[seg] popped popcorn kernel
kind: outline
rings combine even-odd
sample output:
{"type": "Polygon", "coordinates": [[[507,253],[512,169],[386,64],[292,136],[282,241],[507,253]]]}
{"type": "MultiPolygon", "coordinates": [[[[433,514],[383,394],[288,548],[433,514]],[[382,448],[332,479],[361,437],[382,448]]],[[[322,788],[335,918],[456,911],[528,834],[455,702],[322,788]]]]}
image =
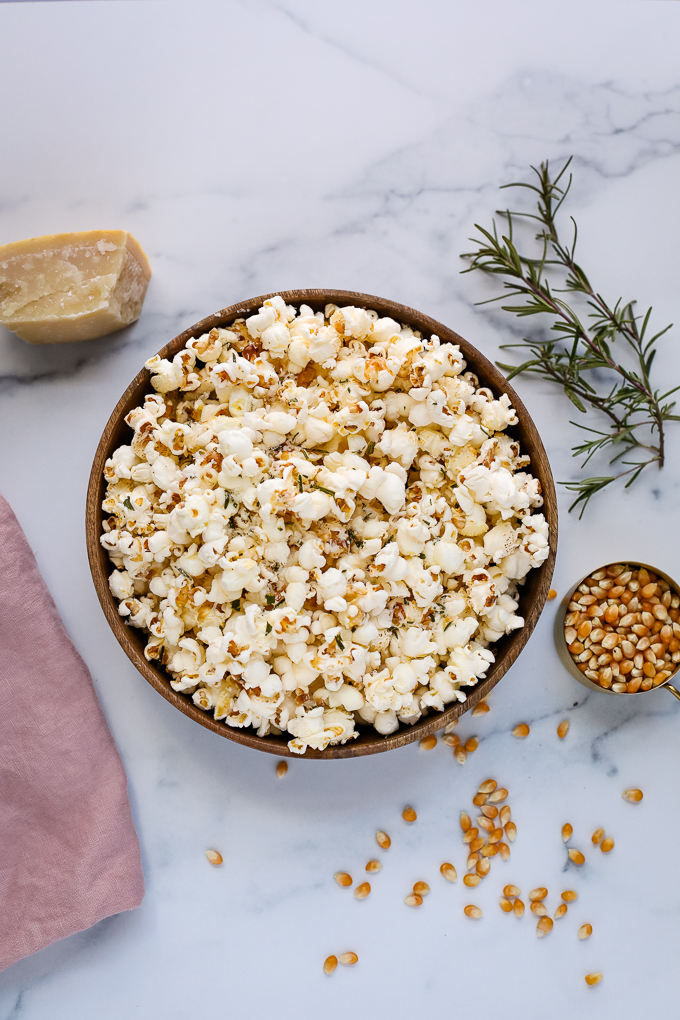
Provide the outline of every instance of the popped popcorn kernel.
{"type": "Polygon", "coordinates": [[[518,421],[507,395],[497,397],[467,370],[459,349],[361,307],[294,308],[275,295],[253,315],[190,340],[173,359],[149,358],[152,392],[125,418],[134,436],[107,460],[102,543],[113,563],[109,583],[123,619],[147,633],[146,658],[168,669],[171,686],[230,727],[252,727],[260,735],[286,733],[290,751],[300,754],[353,740],[364,725],[386,735],[465,696],[494,663],[493,643],[525,623],[517,613],[519,584],[548,557],[548,526],[541,512],[540,483],[526,470],[530,461],[504,430],[518,421]]]}

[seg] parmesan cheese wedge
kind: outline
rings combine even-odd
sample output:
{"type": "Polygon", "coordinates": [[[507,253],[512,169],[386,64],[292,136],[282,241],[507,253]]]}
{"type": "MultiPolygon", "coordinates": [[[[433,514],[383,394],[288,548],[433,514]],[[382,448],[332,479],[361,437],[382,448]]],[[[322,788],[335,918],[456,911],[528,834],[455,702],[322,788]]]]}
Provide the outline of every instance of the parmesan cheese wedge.
{"type": "Polygon", "coordinates": [[[147,257],[136,239],[124,230],[103,230],[49,235],[10,243],[0,247],[0,322],[24,340],[34,344],[66,343],[100,337],[124,328],[139,317],[151,272],[147,257]]]}

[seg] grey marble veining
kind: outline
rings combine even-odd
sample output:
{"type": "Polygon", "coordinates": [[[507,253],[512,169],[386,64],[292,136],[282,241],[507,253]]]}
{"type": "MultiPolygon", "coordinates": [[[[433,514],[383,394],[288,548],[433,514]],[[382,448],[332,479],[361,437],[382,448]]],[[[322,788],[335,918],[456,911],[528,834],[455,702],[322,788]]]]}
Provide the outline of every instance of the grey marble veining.
{"type": "MultiPolygon", "coordinates": [[[[605,295],[653,303],[657,328],[678,317],[680,90],[676,55],[680,8],[667,2],[610,2],[558,4],[389,3],[385,0],[325,4],[92,0],[86,3],[3,3],[0,7],[0,72],[3,96],[0,242],[43,233],[106,226],[129,228],[148,252],[154,273],[140,322],[104,340],[51,349],[34,347],[0,331],[0,487],[16,511],[74,641],[87,661],[128,772],[132,805],[143,849],[148,894],[141,910],[109,919],[18,964],[0,976],[0,1019],[209,1020],[220,1017],[406,1017],[418,1012],[502,1009],[528,1020],[653,1015],[656,1020],[676,1020],[679,989],[675,959],[680,893],[672,856],[680,831],[675,810],[680,706],[664,691],[631,700],[599,696],[577,685],[559,664],[552,641],[553,604],[549,605],[522,657],[491,695],[489,715],[462,719],[458,733],[479,738],[479,748],[461,768],[444,745],[339,762],[292,761],[285,780],[276,780],[275,760],[214,736],[175,711],[142,681],[112,637],[95,598],[84,548],[84,499],[93,453],[111,409],[144,360],[185,327],[220,307],[259,293],[295,287],[333,286],[393,297],[453,326],[492,359],[525,328],[482,300],[494,293],[486,282],[460,273],[475,221],[485,224],[504,199],[499,184],[526,176],[528,164],[574,156],[573,212],[579,223],[581,260],[605,295]],[[508,787],[518,834],[509,863],[494,861],[490,876],[475,890],[443,882],[438,867],[445,859],[466,870],[457,817],[489,774],[508,787]],[[548,886],[551,913],[564,887],[581,893],[549,938],[538,941],[530,914],[520,921],[499,911],[496,899],[505,883],[548,886]],[[364,903],[332,882],[338,868],[360,879],[367,859],[380,855],[385,863],[364,903]],[[559,834],[567,820],[588,860],[582,870],[569,863],[559,834]],[[360,965],[323,976],[322,959],[352,948],[360,965]],[[417,879],[429,881],[433,891],[418,912],[401,902],[417,879]],[[609,857],[591,848],[590,833],[601,824],[616,838],[609,857]],[[633,784],[646,792],[639,807],[623,802],[620,791],[633,784]],[[383,856],[373,840],[377,827],[392,834],[393,847],[383,856]],[[213,870],[203,856],[210,845],[221,849],[226,863],[213,870]],[[588,990],[582,977],[591,969],[605,972],[603,984],[588,990]],[[399,815],[407,802],[418,809],[418,822],[408,828],[399,815]],[[470,901],[485,911],[476,924],[461,914],[470,901]],[[510,735],[519,720],[532,726],[525,742],[510,735]],[[575,931],[589,920],[594,936],[580,944],[575,931]],[[554,732],[563,717],[572,723],[564,742],[554,732]]],[[[580,522],[567,512],[568,494],[561,490],[560,546],[554,585],[560,592],[598,562],[629,556],[656,563],[680,579],[680,556],[672,536],[679,488],[680,426],[669,426],[667,467],[644,476],[633,490],[604,492],[580,522]]],[[[575,477],[573,407],[541,382],[520,378],[515,384],[542,434],[557,480],[575,477]]],[[[655,369],[658,380],[680,378],[676,328],[662,344],[655,369]]]]}

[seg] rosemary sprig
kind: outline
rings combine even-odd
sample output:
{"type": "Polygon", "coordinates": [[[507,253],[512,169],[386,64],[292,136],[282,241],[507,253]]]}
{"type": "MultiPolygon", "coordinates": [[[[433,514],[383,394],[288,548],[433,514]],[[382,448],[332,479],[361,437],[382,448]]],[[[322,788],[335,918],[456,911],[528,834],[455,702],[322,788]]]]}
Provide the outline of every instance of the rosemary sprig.
{"type": "Polygon", "coordinates": [[[667,400],[680,386],[662,393],[651,385],[650,375],[657,342],[670,326],[647,338],[651,306],[643,317],[634,315],[635,300],[610,306],[594,288],[575,258],[578,229],[572,216],[573,236],[569,245],[560,240],[555,219],[571,188],[572,174],[564,184],[571,157],[553,179],[547,161],[534,168],[535,182],[515,182],[502,187],[527,189],[537,195],[536,212],[497,210],[507,223],[507,232],[499,234],[495,219],[489,231],[475,223],[481,237],[472,238],[478,250],[462,255],[472,261],[464,272],[478,271],[505,276],[504,293],[490,301],[503,300],[509,294],[521,303],[500,306],[520,317],[548,313],[553,319],[549,334],[503,345],[502,349],[518,349],[529,356],[519,366],[498,363],[510,380],[521,373],[536,374],[561,386],[575,407],[584,414],[591,407],[609,420],[605,431],[571,421],[588,435],[571,450],[584,466],[601,450],[613,448],[610,463],[626,468],[614,474],[561,483],[578,495],[569,509],[580,505],[580,517],[593,495],[615,480],[626,478],[625,487],[631,486],[646,466],[656,463],[662,469],[665,457],[664,422],[680,420],[680,415],[671,413],[676,403],[667,400]],[[516,217],[538,222],[537,247],[531,254],[521,253],[514,238],[516,217]],[[571,292],[584,298],[589,324],[584,324],[583,315],[558,295],[571,292]],[[620,364],[611,352],[617,338],[627,343],[630,365],[620,364]],[[632,452],[638,460],[621,459],[632,452]]]}

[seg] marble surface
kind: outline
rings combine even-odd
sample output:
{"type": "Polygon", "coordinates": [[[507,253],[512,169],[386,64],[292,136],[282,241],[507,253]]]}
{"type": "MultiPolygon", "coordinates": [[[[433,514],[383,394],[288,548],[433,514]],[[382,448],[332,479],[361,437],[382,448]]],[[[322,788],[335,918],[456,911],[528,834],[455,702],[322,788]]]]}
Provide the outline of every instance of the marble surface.
{"type": "MultiPolygon", "coordinates": [[[[488,716],[463,719],[458,732],[479,737],[479,749],[461,768],[444,745],[336,762],[292,761],[285,780],[275,778],[275,759],[224,741],[182,716],[143,682],[110,634],[91,585],[84,545],[84,499],[92,456],[111,407],[144,360],[184,327],[217,308],[258,293],[298,286],[335,286],[393,297],[450,324],[492,358],[519,328],[497,311],[473,306],[485,287],[458,271],[474,221],[488,223],[501,183],[525,175],[529,163],[575,155],[574,211],[581,230],[581,258],[604,293],[653,303],[659,327],[677,316],[680,245],[680,75],[677,58],[680,6],[658,2],[487,3],[386,1],[134,2],[3,3],[0,9],[2,95],[1,240],[100,226],[127,227],[146,247],[154,272],[142,318],[132,328],[104,340],[53,349],[32,348],[5,331],[0,336],[0,484],[22,523],[75,644],[86,659],[126,766],[148,886],[144,904],[22,961],[0,976],[0,1020],[252,1018],[381,1017],[497,1009],[522,1018],[677,1016],[680,884],[675,866],[679,705],[664,691],[621,701],[585,691],[559,665],[552,641],[553,602],[518,662],[491,696],[488,716]],[[487,775],[509,787],[518,834],[509,863],[494,862],[490,877],[475,891],[443,882],[438,865],[448,859],[465,872],[457,815],[487,775]],[[500,912],[496,899],[506,882],[549,888],[551,912],[562,888],[575,887],[581,896],[549,937],[537,942],[532,914],[519,921],[500,912]],[[380,826],[394,841],[364,903],[332,882],[338,868],[362,875],[380,826]],[[582,870],[567,864],[559,829],[569,820],[588,859],[582,870]],[[324,977],[322,959],[352,948],[359,965],[324,977]],[[616,837],[610,857],[587,847],[598,824],[616,837]],[[401,901],[419,878],[433,890],[418,912],[401,901]],[[623,802],[620,791],[633,784],[646,792],[639,807],[623,802]],[[461,908],[472,901],[484,909],[484,919],[469,922],[461,908]],[[226,861],[213,870],[203,856],[213,845],[226,861]],[[591,940],[579,943],[576,929],[587,920],[595,927],[591,940]],[[532,725],[525,742],[510,736],[519,720],[532,725]],[[604,983],[589,990],[583,975],[602,969],[604,983]],[[408,802],[419,812],[410,828],[399,815],[408,802]],[[554,732],[563,717],[572,722],[564,742],[554,732]]],[[[579,522],[561,489],[561,532],[555,586],[560,592],[596,563],[627,555],[658,564],[680,578],[680,555],[671,530],[678,500],[680,426],[669,428],[669,464],[627,492],[608,491],[579,522]]],[[[516,385],[542,433],[557,480],[573,477],[571,407],[545,385],[521,378],[516,385]]],[[[657,378],[680,378],[676,327],[658,354],[657,378]]]]}

